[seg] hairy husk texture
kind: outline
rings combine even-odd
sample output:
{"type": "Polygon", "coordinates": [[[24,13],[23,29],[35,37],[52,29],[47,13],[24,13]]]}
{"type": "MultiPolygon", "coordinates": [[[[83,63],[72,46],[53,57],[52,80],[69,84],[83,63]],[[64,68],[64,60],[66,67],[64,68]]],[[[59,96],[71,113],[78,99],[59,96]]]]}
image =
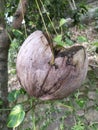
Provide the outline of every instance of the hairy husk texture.
{"type": "Polygon", "coordinates": [[[80,87],[84,80],[85,80],[88,68],[88,59],[87,54],[85,48],[81,45],[75,45],[57,53],[55,57],[55,62],[54,60],[55,65],[50,65],[49,62],[51,61],[52,57],[53,56],[51,51],[50,46],[43,32],[39,31],[36,31],[30,35],[24,42],[19,51],[17,58],[16,69],[17,67],[17,75],[20,82],[23,87],[30,96],[33,96],[41,99],[42,100],[50,100],[61,99],[66,97],[72,93],[78,88],[80,87]]]}

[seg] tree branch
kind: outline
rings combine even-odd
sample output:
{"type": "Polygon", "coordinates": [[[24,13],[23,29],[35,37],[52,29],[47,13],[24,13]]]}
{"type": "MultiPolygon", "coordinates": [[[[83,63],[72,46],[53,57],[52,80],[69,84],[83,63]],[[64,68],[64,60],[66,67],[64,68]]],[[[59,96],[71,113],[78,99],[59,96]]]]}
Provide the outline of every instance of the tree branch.
{"type": "Polygon", "coordinates": [[[26,9],[28,1],[29,0],[20,0],[19,4],[18,5],[17,9],[14,15],[12,26],[13,28],[17,29],[21,27],[21,24],[24,18],[25,12],[26,14],[26,9]]]}

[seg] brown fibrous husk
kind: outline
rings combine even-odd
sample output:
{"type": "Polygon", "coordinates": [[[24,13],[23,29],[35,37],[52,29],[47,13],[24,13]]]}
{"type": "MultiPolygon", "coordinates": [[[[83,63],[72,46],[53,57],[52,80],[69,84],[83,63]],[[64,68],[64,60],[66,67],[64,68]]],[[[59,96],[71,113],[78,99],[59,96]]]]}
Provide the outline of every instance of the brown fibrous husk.
{"type": "Polygon", "coordinates": [[[84,80],[85,80],[88,68],[88,59],[87,54],[85,48],[81,45],[75,45],[68,48],[62,51],[60,51],[56,54],[54,62],[54,65],[51,65],[50,62],[53,56],[51,50],[50,46],[45,36],[42,31],[36,31],[30,35],[24,42],[20,49],[17,57],[17,61],[16,65],[17,73],[18,78],[22,86],[30,96],[33,96],[41,99],[42,100],[49,100],[60,99],[64,98],[68,96],[72,93],[78,88],[80,87],[84,80]]]}

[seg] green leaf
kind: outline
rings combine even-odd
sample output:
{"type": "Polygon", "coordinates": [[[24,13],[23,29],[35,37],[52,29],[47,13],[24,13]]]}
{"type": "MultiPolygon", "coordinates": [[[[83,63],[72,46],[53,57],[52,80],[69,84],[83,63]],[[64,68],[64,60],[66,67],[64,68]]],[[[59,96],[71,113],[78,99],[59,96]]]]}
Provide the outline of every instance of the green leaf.
{"type": "Polygon", "coordinates": [[[54,43],[55,41],[57,45],[60,46],[64,47],[65,45],[65,44],[62,40],[62,35],[58,35],[53,39],[54,43]]]}
{"type": "Polygon", "coordinates": [[[66,38],[65,41],[67,45],[73,45],[74,44],[73,41],[68,38],[66,38]]]}
{"type": "Polygon", "coordinates": [[[62,35],[57,35],[54,39],[55,42],[60,42],[62,39],[62,35]]]}
{"type": "Polygon", "coordinates": [[[10,92],[8,96],[8,100],[9,102],[13,102],[17,100],[18,96],[21,94],[20,91],[21,90],[14,90],[10,92]]]}
{"type": "Polygon", "coordinates": [[[60,26],[61,27],[62,26],[66,23],[66,19],[62,18],[60,21],[59,27],[60,26]]]}
{"type": "Polygon", "coordinates": [[[3,100],[1,98],[0,100],[0,106],[4,105],[3,104],[3,100]]]}
{"type": "Polygon", "coordinates": [[[23,109],[22,105],[18,104],[20,105],[16,105],[11,111],[8,117],[7,126],[7,127],[14,128],[20,125],[24,119],[25,115],[25,111],[23,109]]]}
{"type": "Polygon", "coordinates": [[[13,33],[16,37],[19,36],[19,37],[23,35],[23,33],[17,29],[13,29],[13,31],[12,29],[13,33]]]}
{"type": "Polygon", "coordinates": [[[72,129],[70,130],[84,130],[85,129],[84,124],[83,122],[79,121],[72,127],[72,129]]]}
{"type": "Polygon", "coordinates": [[[84,42],[87,42],[87,38],[83,36],[78,36],[78,39],[77,37],[78,42],[82,42],[80,43],[84,42]]]}
{"type": "Polygon", "coordinates": [[[22,88],[19,89],[21,95],[22,94],[24,94],[22,95],[27,94],[25,90],[22,88]]]}
{"type": "Polygon", "coordinates": [[[98,41],[97,41],[93,43],[97,48],[98,46],[98,41]]]}
{"type": "Polygon", "coordinates": [[[82,108],[84,107],[85,103],[85,101],[80,99],[79,99],[76,101],[78,105],[82,108]]]}

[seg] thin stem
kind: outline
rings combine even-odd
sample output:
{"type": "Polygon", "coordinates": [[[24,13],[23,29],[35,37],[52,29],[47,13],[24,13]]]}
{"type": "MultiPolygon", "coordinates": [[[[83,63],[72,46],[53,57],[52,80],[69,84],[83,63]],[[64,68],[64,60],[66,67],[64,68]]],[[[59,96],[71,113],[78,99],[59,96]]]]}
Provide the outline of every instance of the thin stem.
{"type": "Polygon", "coordinates": [[[4,109],[0,109],[0,111],[7,111],[11,110],[11,108],[8,108],[4,109]]]}
{"type": "Polygon", "coordinates": [[[62,104],[64,103],[58,103],[60,104],[56,104],[61,107],[67,108],[71,111],[73,111],[74,108],[68,105],[62,104]]]}
{"type": "Polygon", "coordinates": [[[75,9],[77,9],[76,5],[74,0],[72,0],[74,8],[75,9]]]}
{"type": "Polygon", "coordinates": [[[57,36],[59,34],[57,32],[52,21],[48,13],[46,13],[48,18],[49,19],[52,26],[57,36]]]}
{"type": "Polygon", "coordinates": [[[33,108],[32,112],[32,116],[33,126],[33,130],[36,130],[35,117],[35,108],[33,108]]]}
{"type": "Polygon", "coordinates": [[[8,36],[11,42],[12,42],[13,38],[12,40],[11,36],[7,30],[7,32],[8,36]]]}
{"type": "Polygon", "coordinates": [[[75,126],[77,124],[75,116],[74,118],[75,126]]]}
{"type": "Polygon", "coordinates": [[[74,8],[72,4],[71,0],[67,0],[72,10],[74,10],[74,8]]]}
{"type": "Polygon", "coordinates": [[[46,32],[48,35],[49,37],[49,33],[46,26],[43,16],[41,12],[41,9],[40,8],[37,0],[35,0],[37,7],[39,11],[40,15],[42,19],[42,21],[44,25],[46,32]]]}
{"type": "MultiPolygon", "coordinates": [[[[54,30],[56,34],[57,36],[58,34],[52,21],[48,13],[46,11],[46,14],[54,30]]],[[[42,1],[43,0],[40,0],[40,2],[45,10],[46,10],[46,9],[42,1]]]]}
{"type": "Polygon", "coordinates": [[[43,23],[47,34],[50,39],[48,42],[49,42],[51,51],[52,53],[52,58],[50,62],[51,65],[55,64],[54,63],[55,58],[54,54],[53,43],[51,41],[51,37],[46,26],[43,16],[41,12],[41,9],[40,8],[37,0],[35,0],[37,7],[39,11],[40,15],[42,19],[42,21],[43,23]]]}
{"type": "Polygon", "coordinates": [[[32,118],[33,126],[33,130],[36,130],[36,124],[35,111],[36,107],[37,103],[36,105],[36,100],[33,101],[33,103],[31,99],[30,106],[32,109],[32,118]]]}

